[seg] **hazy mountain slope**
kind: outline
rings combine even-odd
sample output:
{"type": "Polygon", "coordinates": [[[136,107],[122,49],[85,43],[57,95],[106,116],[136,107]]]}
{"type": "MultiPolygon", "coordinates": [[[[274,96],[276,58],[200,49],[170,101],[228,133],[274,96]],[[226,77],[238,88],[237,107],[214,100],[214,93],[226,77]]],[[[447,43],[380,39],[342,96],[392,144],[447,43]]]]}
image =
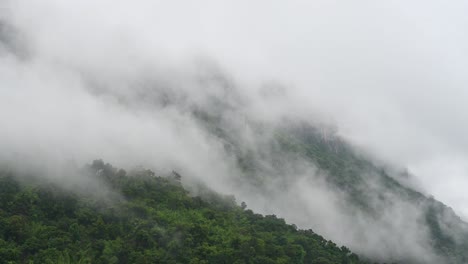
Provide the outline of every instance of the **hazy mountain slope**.
{"type": "Polygon", "coordinates": [[[112,195],[104,197],[95,194],[79,192],[69,192],[52,182],[30,178],[21,180],[7,171],[0,174],[0,263],[7,263],[278,263],[342,263],[352,264],[364,263],[345,247],[340,247],[310,230],[298,230],[295,226],[286,224],[284,220],[273,215],[262,216],[237,205],[232,196],[222,196],[205,188],[201,196],[192,197],[180,186],[180,176],[176,173],[169,177],[159,177],[149,170],[133,172],[131,176],[100,161],[96,161],[85,171],[97,181],[109,187],[112,195]]]}
{"type": "MultiPolygon", "coordinates": [[[[343,217],[341,220],[321,219],[321,221],[331,221],[337,225],[341,224],[348,228],[356,228],[362,234],[345,236],[328,231],[329,227],[323,228],[323,224],[316,221],[291,217],[302,226],[316,228],[341,243],[346,243],[356,250],[375,259],[408,263],[466,263],[468,255],[467,251],[468,239],[467,225],[447,206],[399,182],[399,178],[408,176],[404,172],[398,173],[385,167],[377,165],[363,154],[358,154],[354,148],[341,139],[329,127],[288,119],[274,123],[256,122],[246,117],[242,118],[242,111],[226,107],[220,111],[218,106],[217,111],[197,111],[195,115],[207,130],[222,141],[227,151],[236,157],[238,165],[242,169],[245,179],[238,181],[240,188],[250,188],[271,202],[265,207],[274,208],[284,215],[301,215],[300,210],[307,210],[307,201],[295,211],[278,205],[275,198],[285,192],[297,192],[297,187],[293,183],[303,181],[304,177],[313,179],[310,185],[318,185],[331,191],[334,197],[340,200],[333,210],[338,210],[343,217]],[[248,133],[255,145],[247,145],[242,133],[248,133]],[[309,166],[314,169],[298,172],[294,169],[309,166]],[[236,120],[241,120],[246,128],[240,130],[236,120]],[[381,242],[382,252],[378,253],[381,242]]],[[[318,208],[311,207],[311,215],[318,208]]],[[[330,206],[326,201],[325,206],[330,206]]]]}
{"type": "MultiPolygon", "coordinates": [[[[451,209],[399,182],[394,169],[377,165],[364,154],[358,154],[357,150],[342,139],[328,126],[299,115],[288,113],[272,114],[259,112],[256,108],[260,102],[244,97],[236,84],[215,67],[208,69],[191,77],[193,82],[204,92],[201,96],[178,90],[172,91],[170,85],[149,84],[144,86],[136,86],[134,93],[122,94],[105,88],[99,92],[118,98],[119,102],[130,109],[139,109],[156,112],[166,109],[177,111],[192,120],[215,143],[221,145],[228,159],[222,161],[233,168],[227,175],[219,175],[218,183],[207,182],[209,186],[222,185],[224,190],[247,202],[254,209],[263,213],[277,214],[302,228],[310,228],[372,259],[390,262],[417,263],[464,263],[466,256],[465,249],[468,236],[466,225],[451,209]]],[[[283,96],[276,87],[265,87],[261,100],[271,100],[283,96]]]]}
{"type": "Polygon", "coordinates": [[[352,151],[351,147],[337,137],[332,135],[327,138],[322,134],[311,128],[304,135],[304,130],[297,133],[291,132],[295,137],[285,144],[290,147],[291,145],[296,146],[296,150],[309,158],[322,169],[328,172],[327,180],[332,184],[348,194],[350,203],[371,215],[378,215],[385,211],[388,205],[399,200],[414,205],[416,209],[422,212],[421,216],[418,220],[422,226],[427,225],[429,233],[429,243],[437,253],[445,257],[448,263],[466,263],[468,255],[466,251],[468,240],[467,224],[460,219],[451,209],[442,203],[401,184],[387,173],[385,169],[377,166],[352,151]],[[368,185],[369,181],[375,181],[376,185],[368,185]]]}

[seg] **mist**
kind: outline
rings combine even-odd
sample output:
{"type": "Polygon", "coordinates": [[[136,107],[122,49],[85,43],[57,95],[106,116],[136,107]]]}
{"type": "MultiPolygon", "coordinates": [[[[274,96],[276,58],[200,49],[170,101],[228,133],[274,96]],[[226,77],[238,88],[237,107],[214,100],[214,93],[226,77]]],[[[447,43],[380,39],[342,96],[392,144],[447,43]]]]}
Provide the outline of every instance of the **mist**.
{"type": "Polygon", "coordinates": [[[195,3],[154,1],[48,1],[4,0],[0,5],[0,163],[23,170],[42,170],[50,175],[69,163],[80,166],[98,158],[124,168],[142,166],[161,171],[178,170],[188,182],[200,179],[216,191],[232,194],[259,212],[276,214],[303,228],[311,228],[330,238],[375,258],[415,258],[426,254],[434,263],[438,259],[428,248],[425,227],[404,226],[409,218],[417,224],[421,215],[411,205],[397,202],[389,207],[388,214],[405,216],[392,224],[383,217],[371,220],[346,210],[346,197],[326,184],[323,173],[312,164],[297,157],[282,157],[265,151],[265,146],[274,135],[274,130],[287,119],[336,128],[337,134],[373,160],[408,170],[413,175],[412,183],[417,189],[442,201],[464,217],[468,217],[467,196],[464,188],[468,183],[466,160],[468,156],[468,110],[464,101],[468,96],[465,70],[467,65],[466,3],[460,0],[442,4],[437,1],[348,2],[340,1],[222,1],[204,1],[195,3]],[[266,185],[264,194],[258,193],[242,177],[234,156],[225,148],[226,142],[212,135],[191,113],[199,110],[219,112],[234,141],[246,152],[259,155],[264,175],[278,175],[266,185]],[[374,237],[363,234],[362,230],[380,230],[383,224],[388,229],[374,237]],[[280,170],[273,165],[277,159],[288,166],[280,170]],[[385,239],[389,245],[377,249],[374,244],[385,239]],[[255,123],[267,128],[260,134],[255,123]]]}

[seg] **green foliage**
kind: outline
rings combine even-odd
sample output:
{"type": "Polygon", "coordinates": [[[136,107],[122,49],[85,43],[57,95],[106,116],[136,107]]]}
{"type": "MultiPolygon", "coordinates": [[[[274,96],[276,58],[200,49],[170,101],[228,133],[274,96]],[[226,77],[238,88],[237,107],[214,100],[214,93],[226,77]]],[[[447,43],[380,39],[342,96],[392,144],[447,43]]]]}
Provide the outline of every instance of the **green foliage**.
{"type": "Polygon", "coordinates": [[[21,184],[14,178],[6,173],[0,174],[0,202],[2,206],[0,210],[0,263],[198,263],[363,263],[357,256],[344,247],[339,247],[310,230],[300,230],[273,215],[263,216],[236,205],[233,197],[218,195],[206,189],[204,197],[192,197],[180,184],[180,174],[173,177],[156,177],[152,171],[141,171],[131,176],[100,161],[95,161],[87,170],[95,176],[97,181],[101,181],[112,187],[113,191],[122,194],[124,198],[103,203],[91,197],[84,197],[78,194],[64,191],[52,184],[21,184]]]}

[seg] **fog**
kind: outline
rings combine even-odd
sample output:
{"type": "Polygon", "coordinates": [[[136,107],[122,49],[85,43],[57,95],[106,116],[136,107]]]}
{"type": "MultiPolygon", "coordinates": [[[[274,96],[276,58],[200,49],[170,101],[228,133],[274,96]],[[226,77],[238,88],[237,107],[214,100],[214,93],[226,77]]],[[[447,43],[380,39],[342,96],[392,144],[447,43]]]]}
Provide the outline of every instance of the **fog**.
{"type": "MultiPolygon", "coordinates": [[[[468,183],[468,138],[467,79],[465,72],[467,65],[466,3],[462,1],[441,2],[435,1],[256,1],[117,1],[3,0],[0,4],[0,162],[19,168],[42,169],[52,173],[61,164],[84,164],[98,158],[124,168],[140,165],[161,170],[177,169],[186,177],[206,181],[214,190],[234,194],[262,213],[275,213],[305,228],[313,226],[316,231],[341,243],[353,244],[363,239],[343,229],[333,231],[342,219],[360,231],[364,228],[379,229],[386,220],[382,217],[373,227],[367,220],[343,211],[340,194],[320,183],[323,176],[312,164],[292,159],[290,169],[276,174],[293,175],[291,184],[272,204],[255,196],[248,187],[239,183],[240,171],[233,156],[225,150],[223,141],[209,134],[190,114],[194,108],[204,107],[212,111],[219,111],[212,98],[220,98],[233,112],[223,113],[239,144],[258,153],[270,135],[258,135],[245,118],[273,127],[286,117],[336,127],[337,133],[377,161],[408,169],[414,175],[417,188],[449,205],[462,216],[468,217],[467,196],[464,188],[468,183]],[[313,175],[315,180],[309,183],[305,175],[313,175]]],[[[389,233],[382,233],[374,239],[388,238],[388,247],[380,252],[371,247],[376,242],[367,237],[362,245],[349,246],[377,257],[392,257],[429,255],[425,239],[425,229],[413,226],[403,227],[404,219],[419,217],[409,204],[395,204],[387,212],[406,213],[400,223],[387,223],[389,233]],[[389,237],[394,229],[406,234],[413,246],[401,245],[401,237],[389,237]]],[[[275,157],[263,157],[267,168],[275,157]]],[[[277,192],[276,181],[266,187],[277,192]]]]}

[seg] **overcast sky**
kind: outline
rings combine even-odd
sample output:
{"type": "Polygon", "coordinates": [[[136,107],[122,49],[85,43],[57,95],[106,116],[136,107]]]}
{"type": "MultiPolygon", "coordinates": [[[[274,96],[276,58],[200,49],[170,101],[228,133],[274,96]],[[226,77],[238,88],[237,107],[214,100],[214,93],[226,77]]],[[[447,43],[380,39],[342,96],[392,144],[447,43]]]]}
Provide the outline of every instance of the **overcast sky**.
{"type": "MultiPolygon", "coordinates": [[[[60,72],[62,79],[54,79],[61,64],[85,72],[100,72],[116,82],[136,76],[141,69],[173,69],[199,57],[210,57],[241,83],[246,91],[267,82],[275,81],[285,85],[290,110],[314,119],[317,115],[336,124],[341,135],[368,151],[377,158],[408,168],[427,191],[468,218],[468,87],[468,15],[468,2],[456,0],[450,1],[423,0],[407,1],[324,1],[145,1],[87,0],[73,1],[51,0],[4,0],[0,5],[0,16],[18,31],[14,38],[17,42],[2,44],[0,97],[0,122],[10,127],[3,134],[2,145],[12,144],[11,136],[21,131],[26,134],[17,141],[26,146],[24,139],[45,120],[31,118],[39,108],[45,111],[44,117],[66,125],[63,116],[74,115],[77,123],[91,124],[100,129],[99,118],[110,118],[114,110],[97,104],[73,88],[63,91],[63,86],[79,87],[81,83],[66,70],[60,72]],[[74,111],[60,111],[71,104],[62,100],[71,95],[80,102],[74,111]],[[48,84],[47,92],[32,88],[13,91],[11,87],[31,87],[38,83],[48,84]],[[33,98],[44,104],[55,103],[46,110],[25,98],[33,98]],[[27,66],[12,54],[35,58],[27,66]],[[27,112],[14,112],[26,105],[31,106],[27,112]],[[93,108],[103,116],[94,116],[93,108]],[[51,102],[50,95],[57,96],[51,102]]],[[[70,131],[59,126],[52,129],[38,128],[43,137],[54,137],[70,131]]],[[[114,122],[126,122],[134,125],[147,124],[122,115],[114,122]]],[[[103,126],[95,140],[103,139],[112,126],[103,126]]],[[[176,128],[161,132],[164,136],[157,144],[165,143],[176,128]]],[[[198,132],[189,130],[187,139],[200,137],[198,132]]],[[[41,135],[29,140],[37,145],[43,142],[41,135]]],[[[68,136],[58,137],[64,141],[71,140],[68,136]]],[[[82,135],[70,137],[79,141],[82,135]]],[[[140,142],[135,149],[147,143],[140,142]]]]}

